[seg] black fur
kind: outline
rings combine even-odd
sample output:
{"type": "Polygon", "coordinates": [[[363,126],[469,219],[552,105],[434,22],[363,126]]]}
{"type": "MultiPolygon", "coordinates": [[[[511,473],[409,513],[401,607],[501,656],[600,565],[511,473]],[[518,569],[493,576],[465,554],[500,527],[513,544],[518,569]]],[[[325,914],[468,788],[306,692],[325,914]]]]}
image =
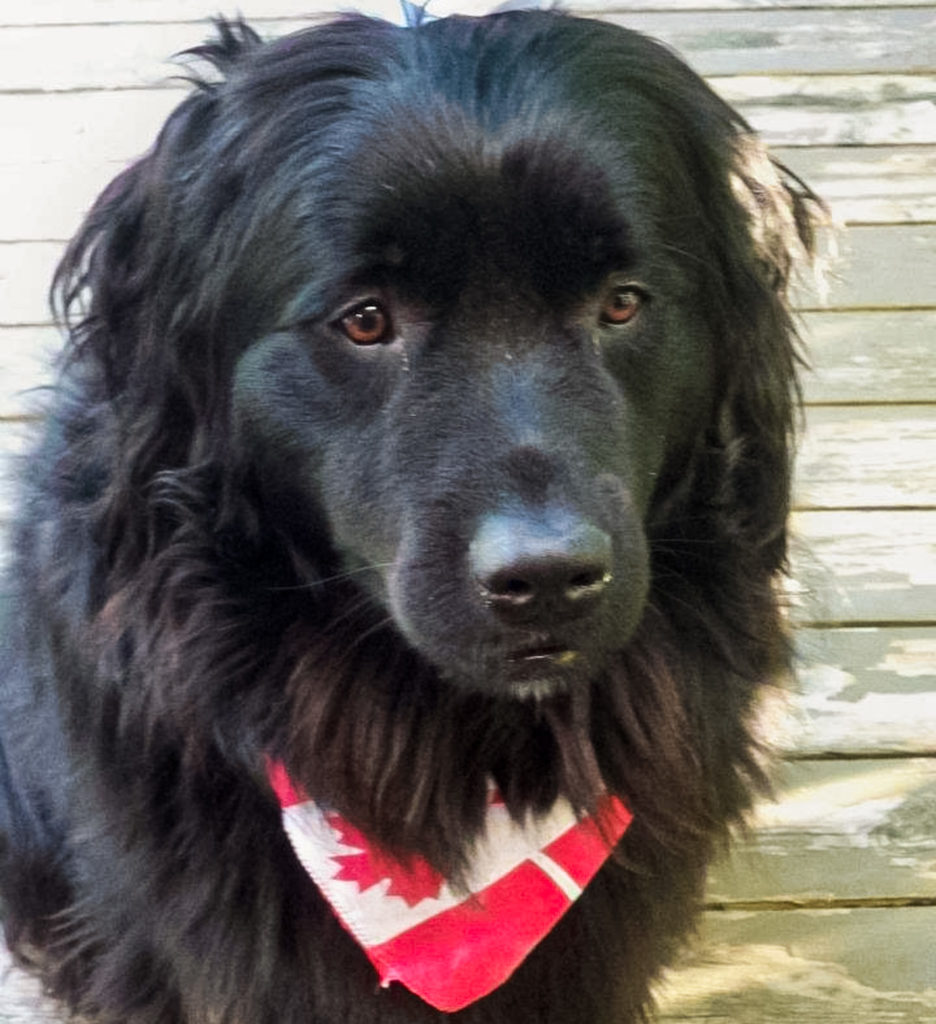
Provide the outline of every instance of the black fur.
{"type": "Polygon", "coordinates": [[[650,983],[692,924],[708,859],[764,781],[748,723],[758,690],[785,670],[788,654],[775,585],[784,565],[797,354],[786,294],[792,258],[811,247],[812,194],[769,160],[745,123],[669,52],[635,33],[558,14],[528,12],[437,21],[406,30],[354,16],[264,45],[245,24],[220,22],[218,40],[193,52],[215,68],[171,116],[150,153],[119,176],[99,199],[58,269],[53,296],[70,335],[41,445],[24,474],[6,631],[0,734],[1,883],[8,943],[66,1003],[100,1021],[128,1024],[399,1024],[443,1018],[397,985],[386,991],[294,860],[263,772],[266,756],[280,757],[308,791],[400,855],[417,852],[456,879],[482,819],[487,780],[495,778],[516,816],[547,807],[560,792],[586,812],[606,786],[623,797],[636,816],[615,857],[506,985],[454,1017],[466,1022],[633,1022],[645,1017],[650,983]],[[491,521],[513,542],[559,513],[609,543],[611,580],[586,614],[503,620],[474,577],[491,521]],[[381,303],[394,324],[386,341],[355,347],[340,319],[362,299],[381,303]],[[546,655],[541,700],[526,695],[517,656],[537,645],[577,652],[572,667],[546,655]],[[625,326],[602,321],[603,301],[621,288],[641,309],[625,326]]]}

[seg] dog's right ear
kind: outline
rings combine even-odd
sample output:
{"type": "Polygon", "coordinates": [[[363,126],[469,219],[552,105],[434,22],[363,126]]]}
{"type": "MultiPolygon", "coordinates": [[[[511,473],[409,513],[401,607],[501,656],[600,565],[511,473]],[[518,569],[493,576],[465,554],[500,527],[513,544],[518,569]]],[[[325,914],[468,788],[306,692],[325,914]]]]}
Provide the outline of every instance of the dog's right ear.
{"type": "MultiPolygon", "coordinates": [[[[143,362],[151,380],[168,348],[168,332],[184,327],[187,298],[193,294],[191,258],[183,257],[179,225],[179,195],[186,178],[193,180],[208,157],[208,141],[217,117],[217,85],[262,45],[260,38],[243,20],[215,19],[216,38],[178,55],[199,59],[204,70],[182,76],[197,87],[168,118],[150,151],[114,179],[95,202],[57,268],[49,295],[53,314],[67,335],[66,362],[90,359],[99,365],[108,400],[119,396],[130,386],[134,367],[143,362]]],[[[215,197],[216,211],[204,211],[210,224],[212,213],[221,216],[226,197],[221,190],[215,197]]]]}
{"type": "MultiPolygon", "coordinates": [[[[161,475],[205,462],[212,437],[225,435],[215,427],[225,388],[214,348],[223,329],[212,330],[210,311],[216,299],[218,268],[224,266],[226,237],[218,227],[230,220],[239,194],[233,176],[217,158],[223,73],[234,75],[260,42],[244,23],[219,23],[217,39],[196,52],[210,68],[197,87],[170,115],[149,152],[117,176],[95,202],[55,271],[50,296],[53,312],[66,337],[59,368],[62,387],[76,399],[60,409],[99,421],[96,432],[115,431],[123,440],[107,451],[107,463],[94,472],[108,486],[98,536],[113,562],[134,566],[153,545],[162,514],[154,506],[154,483],[161,475]]],[[[81,422],[68,431],[76,439],[88,432],[81,422]]],[[[102,452],[80,454],[76,448],[75,457],[99,460],[102,452]]],[[[89,474],[79,466],[73,475],[89,474]]]]}

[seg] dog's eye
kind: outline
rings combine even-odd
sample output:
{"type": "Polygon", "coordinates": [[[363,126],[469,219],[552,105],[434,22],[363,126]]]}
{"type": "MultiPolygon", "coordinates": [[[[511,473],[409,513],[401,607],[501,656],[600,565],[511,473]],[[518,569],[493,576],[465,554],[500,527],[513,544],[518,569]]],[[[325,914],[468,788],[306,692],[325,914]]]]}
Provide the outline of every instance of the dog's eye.
{"type": "Polygon", "coordinates": [[[375,301],[367,301],[351,309],[341,317],[338,323],[345,336],[356,345],[369,346],[386,341],[392,336],[392,324],[388,313],[375,301]]]}
{"type": "Polygon", "coordinates": [[[605,324],[617,326],[628,323],[636,317],[645,301],[644,293],[639,289],[633,286],[625,286],[612,289],[606,296],[601,306],[600,319],[605,324]]]}

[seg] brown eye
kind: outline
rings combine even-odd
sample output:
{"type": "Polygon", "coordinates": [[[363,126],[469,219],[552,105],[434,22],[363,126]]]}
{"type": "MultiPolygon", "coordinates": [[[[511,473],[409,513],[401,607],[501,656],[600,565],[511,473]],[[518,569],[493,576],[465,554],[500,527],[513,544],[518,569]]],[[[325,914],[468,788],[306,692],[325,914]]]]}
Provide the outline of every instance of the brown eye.
{"type": "Polygon", "coordinates": [[[635,318],[644,303],[644,294],[639,290],[630,286],[614,288],[606,297],[601,308],[600,318],[603,323],[616,326],[626,324],[635,318]]]}
{"type": "Polygon", "coordinates": [[[338,322],[341,329],[348,339],[356,345],[368,346],[387,341],[391,336],[391,321],[386,311],[376,302],[368,301],[352,309],[340,318],[338,322]]]}

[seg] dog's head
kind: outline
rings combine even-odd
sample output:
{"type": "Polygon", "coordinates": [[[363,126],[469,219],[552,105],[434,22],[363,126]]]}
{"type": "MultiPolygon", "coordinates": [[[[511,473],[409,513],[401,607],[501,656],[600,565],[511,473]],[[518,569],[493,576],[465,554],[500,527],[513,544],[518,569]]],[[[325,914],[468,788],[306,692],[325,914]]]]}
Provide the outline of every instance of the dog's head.
{"type": "Polygon", "coordinates": [[[346,19],[262,46],[243,25],[222,25],[220,41],[198,52],[223,72],[223,81],[204,83],[172,116],[153,151],[105,193],[59,273],[66,303],[90,286],[90,314],[76,331],[72,354],[91,393],[126,439],[108,470],[113,509],[104,544],[125,575],[176,535],[178,506],[201,472],[218,487],[207,511],[217,535],[262,577],[261,552],[270,553],[269,588],[304,587],[334,630],[387,628],[454,690],[530,702],[590,688],[663,621],[690,666],[708,658],[751,687],[776,665],[780,645],[773,579],[784,560],[795,356],[786,292],[792,256],[809,243],[808,196],[766,157],[744,122],[666,49],[631,31],[558,14],[524,12],[398,28],[361,18],[346,19]]]}

